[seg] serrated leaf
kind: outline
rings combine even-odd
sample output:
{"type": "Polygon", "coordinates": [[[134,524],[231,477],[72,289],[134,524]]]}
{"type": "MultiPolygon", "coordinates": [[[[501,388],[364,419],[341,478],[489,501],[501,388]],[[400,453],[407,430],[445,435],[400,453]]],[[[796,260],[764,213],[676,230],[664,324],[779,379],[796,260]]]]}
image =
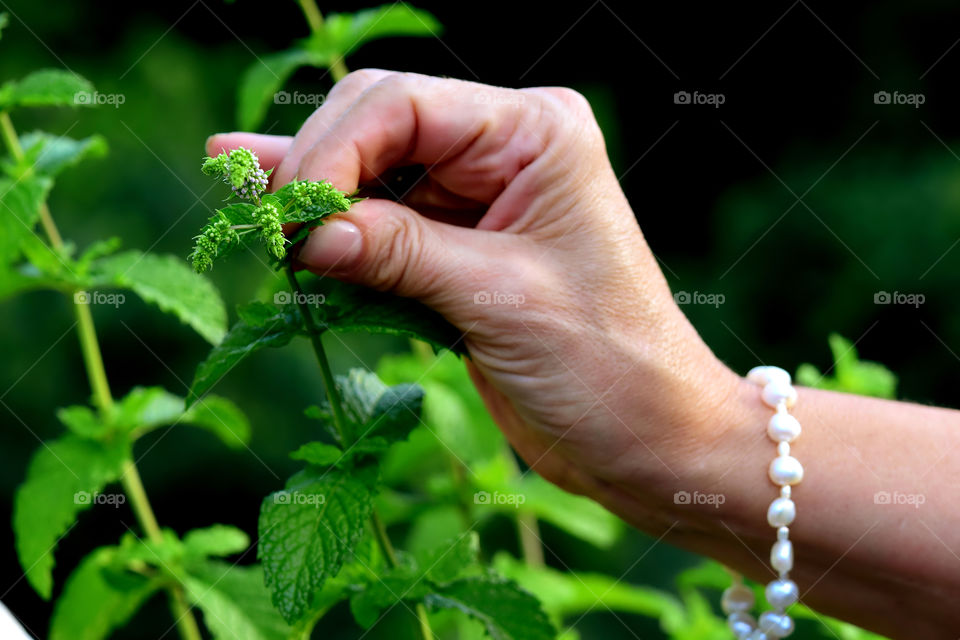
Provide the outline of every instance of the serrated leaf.
{"type": "Polygon", "coordinates": [[[356,622],[365,629],[371,627],[378,619],[382,610],[391,607],[404,600],[422,600],[430,591],[430,585],[424,581],[421,572],[415,567],[403,565],[386,570],[372,579],[363,590],[350,598],[350,610],[356,622]]]}
{"type": "Polygon", "coordinates": [[[130,456],[129,444],[121,438],[109,443],[102,443],[69,434],[47,443],[34,454],[27,471],[26,479],[15,493],[13,525],[18,555],[28,581],[44,599],[49,599],[52,589],[53,554],[60,537],[68,532],[80,512],[90,507],[93,496],[101,491],[107,484],[120,478],[124,460],[130,456]]]}
{"type": "Polygon", "coordinates": [[[4,102],[0,104],[0,108],[47,106],[69,106],[90,105],[91,101],[83,97],[77,98],[77,94],[86,94],[86,98],[94,92],[94,87],[89,81],[74,73],[58,69],[47,69],[36,71],[19,80],[12,83],[12,88],[1,94],[4,102]]]}
{"type": "Polygon", "coordinates": [[[260,566],[245,567],[212,561],[207,561],[190,567],[183,581],[187,598],[191,604],[201,609],[204,622],[215,640],[285,640],[292,637],[303,637],[291,635],[292,629],[270,604],[269,595],[263,583],[263,572],[260,566]]]}
{"type": "MultiPolygon", "coordinates": [[[[623,522],[597,503],[584,497],[568,493],[548,482],[536,474],[527,474],[519,483],[506,491],[522,495],[525,499],[522,508],[533,512],[538,517],[576,537],[604,549],[611,547],[622,535],[625,529],[623,522]]],[[[508,509],[514,510],[513,505],[503,505],[508,509]]]]}
{"type": "Polygon", "coordinates": [[[275,97],[291,74],[300,66],[324,66],[327,62],[326,58],[314,52],[298,49],[291,49],[274,54],[262,56],[248,67],[241,78],[238,90],[237,119],[240,130],[254,131],[260,126],[271,103],[280,99],[275,97]]]}
{"type": "Polygon", "coordinates": [[[210,431],[229,447],[236,449],[244,448],[249,444],[251,436],[251,427],[245,414],[231,401],[223,397],[207,395],[198,402],[192,405],[184,414],[181,422],[204,428],[210,431]]]}
{"type": "Polygon", "coordinates": [[[269,495],[262,504],[259,525],[260,540],[258,554],[264,566],[266,584],[272,595],[272,601],[287,621],[292,623],[306,613],[314,596],[323,586],[326,580],[336,575],[351,555],[365,531],[365,526],[372,509],[371,489],[358,474],[332,470],[317,472],[309,468],[292,476],[283,491],[269,495]]]}
{"type": "Polygon", "coordinates": [[[92,287],[119,287],[132,290],[145,301],[175,315],[211,343],[218,344],[226,332],[226,311],[218,291],[208,279],[196,273],[185,263],[175,256],[147,254],[137,251],[129,251],[95,260],[91,267],[92,287]]]}
{"type": "Polygon", "coordinates": [[[21,136],[20,141],[24,151],[26,167],[40,174],[51,176],[56,176],[60,171],[77,164],[86,158],[97,158],[105,156],[108,149],[106,139],[99,135],[94,135],[80,140],[76,140],[63,136],[57,136],[41,131],[34,131],[21,136]]]}
{"type": "Polygon", "coordinates": [[[502,552],[495,556],[493,565],[499,573],[515,581],[535,595],[556,622],[566,617],[581,615],[594,610],[632,613],[660,619],[664,629],[674,629],[680,626],[684,617],[684,610],[680,601],[672,594],[650,587],[632,585],[614,577],[596,573],[569,573],[543,566],[531,566],[502,552]]]}
{"type": "Polygon", "coordinates": [[[225,375],[234,367],[251,354],[264,348],[286,346],[294,336],[303,333],[301,318],[296,308],[291,306],[281,308],[263,303],[254,303],[238,309],[240,318],[230,329],[220,344],[213,348],[206,358],[198,367],[187,398],[187,406],[193,406],[199,398],[203,396],[225,375]]]}
{"type": "Polygon", "coordinates": [[[423,551],[417,554],[417,561],[426,578],[436,584],[445,584],[458,578],[470,567],[476,564],[479,553],[479,535],[474,531],[469,531],[459,536],[446,541],[429,550],[423,551]]]}
{"type": "Polygon", "coordinates": [[[186,554],[202,558],[213,556],[228,556],[245,551],[250,546],[250,540],[246,533],[232,526],[218,524],[208,527],[189,531],[183,538],[183,547],[186,554]]]}
{"type": "Polygon", "coordinates": [[[799,366],[796,373],[797,382],[802,385],[817,388],[891,399],[896,397],[897,376],[881,364],[874,362],[860,360],[854,344],[838,334],[832,333],[828,339],[834,362],[832,377],[821,373],[814,365],[804,363],[799,366]]]}
{"type": "Polygon", "coordinates": [[[523,589],[513,582],[493,576],[467,578],[453,582],[426,596],[425,602],[432,609],[451,609],[458,610],[482,623],[492,640],[554,640],[556,632],[535,596],[523,589]]]}
{"type": "Polygon", "coordinates": [[[331,278],[321,278],[312,283],[310,291],[324,295],[324,304],[318,306],[317,321],[320,326],[340,331],[358,331],[370,333],[384,333],[423,340],[437,349],[448,349],[460,355],[467,354],[462,338],[462,332],[449,323],[438,313],[417,301],[379,292],[363,287],[338,281],[331,278]]]}
{"type": "Polygon", "coordinates": [[[167,391],[161,387],[134,387],[130,392],[115,404],[110,420],[110,426],[127,433],[136,429],[144,432],[159,426],[172,424],[178,420],[184,411],[183,399],[167,391]]]}
{"type": "Polygon", "coordinates": [[[323,466],[334,465],[344,458],[344,452],[338,447],[320,442],[310,442],[303,445],[289,455],[291,459],[304,461],[312,465],[323,466]]]}
{"type": "Polygon", "coordinates": [[[325,29],[308,39],[307,45],[311,50],[328,56],[332,59],[346,56],[365,43],[377,39],[400,36],[409,37],[439,36],[442,31],[442,26],[432,14],[424,10],[416,9],[405,3],[399,2],[393,4],[363,10],[350,14],[331,13],[325,18],[325,29]]]}
{"type": "Polygon", "coordinates": [[[102,421],[98,415],[88,406],[76,405],[57,410],[57,417],[68,429],[77,435],[85,438],[100,439],[109,432],[110,426],[102,421]]]}
{"type": "Polygon", "coordinates": [[[9,265],[21,255],[25,238],[35,237],[33,228],[39,219],[41,206],[45,201],[53,183],[48,177],[33,175],[14,180],[0,177],[0,265],[9,265]]]}
{"type": "Polygon", "coordinates": [[[126,572],[111,571],[116,551],[115,547],[101,547],[87,555],[69,577],[62,593],[55,603],[49,636],[50,640],[103,640],[109,637],[114,629],[121,627],[131,618],[147,599],[161,587],[161,581],[126,572]]]}
{"type": "Polygon", "coordinates": [[[352,440],[356,441],[373,437],[384,437],[389,443],[405,439],[411,430],[418,425],[423,398],[423,389],[414,384],[404,384],[388,387],[372,372],[362,369],[352,369],[346,377],[338,376],[338,385],[345,410],[353,424],[352,440]]]}

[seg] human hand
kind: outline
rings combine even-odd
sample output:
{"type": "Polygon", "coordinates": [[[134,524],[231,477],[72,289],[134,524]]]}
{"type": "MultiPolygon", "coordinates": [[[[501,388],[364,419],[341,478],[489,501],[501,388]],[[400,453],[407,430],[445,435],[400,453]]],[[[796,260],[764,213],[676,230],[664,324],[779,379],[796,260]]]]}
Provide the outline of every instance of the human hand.
{"type": "Polygon", "coordinates": [[[740,380],[714,357],[677,307],[608,161],[602,134],[584,97],[564,88],[502,89],[464,81],[365,69],[343,78],[294,138],[236,133],[213,136],[207,143],[209,155],[244,145],[257,152],[264,167],[278,166],[272,181],[279,186],[295,178],[326,179],[345,192],[376,183],[385,171],[404,165],[424,165],[425,176],[396,200],[367,198],[312,232],[297,258],[310,271],[424,301],[465,333],[471,375],[492,414],[520,455],[543,476],[567,489],[587,494],[622,512],[626,507],[615,494],[672,478],[710,449],[715,438],[708,413],[740,380]]]}

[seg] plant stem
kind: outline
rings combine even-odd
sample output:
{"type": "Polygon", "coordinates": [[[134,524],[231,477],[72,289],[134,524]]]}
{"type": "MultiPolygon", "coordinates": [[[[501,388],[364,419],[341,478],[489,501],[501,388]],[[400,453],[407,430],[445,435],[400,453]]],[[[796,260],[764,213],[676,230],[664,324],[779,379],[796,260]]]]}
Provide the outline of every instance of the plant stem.
{"type": "MultiPolygon", "coordinates": [[[[310,337],[321,371],[325,391],[332,410],[335,426],[340,436],[341,444],[345,447],[349,446],[345,418],[340,397],[336,389],[335,382],[322,341],[321,331],[316,325],[302,290],[290,264],[285,271],[300,308],[305,328],[310,337]]],[[[398,565],[396,553],[378,513],[374,510],[371,514],[370,521],[378,544],[390,568],[394,568],[398,565]]],[[[415,606],[421,634],[425,640],[433,640],[434,638],[426,609],[421,602],[415,606]]]]}
{"type": "MultiPolygon", "coordinates": [[[[540,536],[540,530],[538,520],[535,513],[519,506],[517,510],[517,530],[520,547],[525,563],[531,566],[544,566],[545,562],[543,548],[540,536]]],[[[504,455],[511,469],[511,476],[520,477],[520,470],[513,451],[508,445],[504,445],[505,450],[504,455]]]]}
{"type": "MultiPolygon", "coordinates": [[[[81,304],[75,295],[72,301],[77,325],[77,334],[94,401],[103,416],[108,414],[114,405],[92,315],[88,304],[81,304]]],[[[149,539],[155,542],[162,542],[162,534],[142,483],[137,467],[131,458],[123,462],[121,481],[125,493],[129,498],[137,520],[149,539]]],[[[186,640],[202,640],[197,623],[185,599],[182,588],[177,584],[169,588],[172,612],[182,637],[186,640]]],[[[7,111],[3,110],[0,114],[0,134],[14,159],[22,162],[24,155],[15,129],[7,111]]],[[[52,248],[59,251],[63,248],[63,241],[45,201],[40,206],[40,217],[42,225],[52,248]]]]}
{"type": "MultiPolygon", "coordinates": [[[[316,4],[314,0],[298,0],[301,9],[304,14],[312,33],[317,34],[324,33],[325,25],[323,16],[316,4]]],[[[329,68],[334,81],[337,82],[349,73],[349,71],[345,64],[342,55],[331,61],[329,68]]]]}
{"type": "Polygon", "coordinates": [[[321,372],[324,388],[333,413],[334,425],[339,434],[342,446],[346,447],[350,445],[346,419],[336,387],[335,381],[322,341],[321,333],[314,320],[302,290],[293,270],[292,264],[287,266],[286,273],[294,295],[299,306],[305,327],[310,337],[321,372]]]}

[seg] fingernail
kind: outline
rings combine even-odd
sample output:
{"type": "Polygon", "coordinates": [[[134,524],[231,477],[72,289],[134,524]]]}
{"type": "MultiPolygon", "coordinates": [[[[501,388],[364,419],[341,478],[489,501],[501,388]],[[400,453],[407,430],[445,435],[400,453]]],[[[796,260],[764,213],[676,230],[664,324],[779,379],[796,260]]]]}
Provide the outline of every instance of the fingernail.
{"type": "Polygon", "coordinates": [[[359,256],[362,246],[362,235],[358,227],[346,220],[335,219],[313,230],[310,234],[299,255],[299,260],[309,266],[325,269],[349,267],[359,256]]]}

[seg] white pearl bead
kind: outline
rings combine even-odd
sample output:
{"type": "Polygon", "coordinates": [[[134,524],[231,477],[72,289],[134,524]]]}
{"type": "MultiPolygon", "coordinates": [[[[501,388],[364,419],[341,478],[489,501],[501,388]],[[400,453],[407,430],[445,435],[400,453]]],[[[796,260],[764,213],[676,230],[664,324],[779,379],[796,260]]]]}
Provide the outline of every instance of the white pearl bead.
{"type": "Polygon", "coordinates": [[[749,588],[742,584],[734,584],[726,589],[722,594],[721,605],[723,611],[727,614],[732,614],[738,612],[747,612],[754,606],[755,598],[753,591],[749,588]]]}
{"type": "Polygon", "coordinates": [[[772,607],[779,610],[783,610],[796,602],[799,598],[798,586],[792,580],[786,579],[780,579],[769,582],[765,590],[765,594],[768,601],[772,607]]]}
{"type": "Polygon", "coordinates": [[[777,456],[770,464],[768,471],[769,476],[772,482],[777,485],[794,485],[802,482],[804,470],[800,462],[795,458],[791,456],[777,456]]]}
{"type": "Polygon", "coordinates": [[[768,423],[767,434],[774,442],[792,442],[801,434],[801,426],[798,420],[790,414],[778,412],[771,417],[768,423]]]}
{"type": "Polygon", "coordinates": [[[773,501],[768,509],[767,518],[769,524],[773,527],[779,527],[789,525],[794,521],[796,514],[796,508],[795,504],[791,499],[780,497],[773,501]]]}
{"type": "Polygon", "coordinates": [[[778,572],[788,572],[793,568],[794,558],[794,554],[792,542],[788,540],[779,540],[773,544],[770,554],[770,563],[778,572]]]}
{"type": "Polygon", "coordinates": [[[781,368],[773,366],[758,366],[751,369],[747,374],[747,379],[756,384],[761,385],[765,385],[773,381],[780,381],[789,385],[791,382],[791,377],[789,373],[781,368]]]}
{"type": "Polygon", "coordinates": [[[745,635],[745,640],[768,640],[769,636],[758,629],[752,632],[746,636],[745,635]]]}
{"type": "Polygon", "coordinates": [[[766,634],[775,638],[781,638],[789,636],[794,631],[794,622],[788,615],[771,611],[762,613],[759,619],[758,628],[766,634]]]}
{"type": "Polygon", "coordinates": [[[734,637],[740,640],[756,629],[757,623],[753,616],[748,613],[742,612],[736,612],[729,615],[728,620],[728,625],[733,633],[734,637]]]}
{"type": "Polygon", "coordinates": [[[781,487],[781,497],[786,498],[791,498],[792,491],[790,485],[786,485],[781,487]]]}
{"type": "Polygon", "coordinates": [[[786,526],[780,526],[777,532],[778,540],[787,540],[789,536],[789,528],[786,526]]]}
{"type": "Polygon", "coordinates": [[[772,408],[776,409],[781,402],[785,402],[787,408],[791,407],[795,404],[797,397],[797,391],[793,386],[780,380],[774,380],[764,386],[762,392],[762,398],[765,403],[772,408]]]}

